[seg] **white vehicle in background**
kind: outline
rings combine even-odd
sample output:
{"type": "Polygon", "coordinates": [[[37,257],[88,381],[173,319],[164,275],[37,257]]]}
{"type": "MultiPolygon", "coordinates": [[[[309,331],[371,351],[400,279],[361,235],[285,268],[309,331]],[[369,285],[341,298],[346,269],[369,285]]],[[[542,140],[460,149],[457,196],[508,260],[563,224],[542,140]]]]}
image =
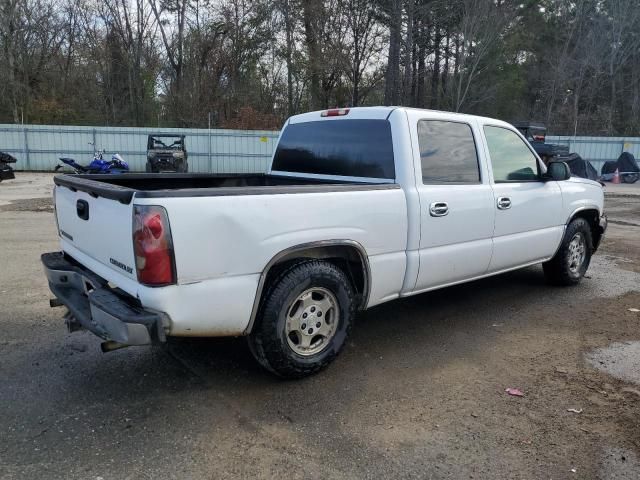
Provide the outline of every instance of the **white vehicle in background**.
{"type": "Polygon", "coordinates": [[[55,177],[55,206],[62,251],[42,255],[55,306],[66,305],[71,313],[67,321],[71,329],[85,328],[104,338],[103,350],[167,341],[167,336],[247,336],[253,354],[265,368],[283,377],[300,377],[316,372],[331,362],[344,346],[356,312],[396,299],[540,263],[551,283],[573,285],[583,277],[606,228],[602,187],[597,182],[571,177],[566,163],[551,163],[547,169],[518,131],[506,122],[480,117],[418,109],[373,107],[322,111],[293,116],[286,122],[267,175],[65,175],[55,177]]]}

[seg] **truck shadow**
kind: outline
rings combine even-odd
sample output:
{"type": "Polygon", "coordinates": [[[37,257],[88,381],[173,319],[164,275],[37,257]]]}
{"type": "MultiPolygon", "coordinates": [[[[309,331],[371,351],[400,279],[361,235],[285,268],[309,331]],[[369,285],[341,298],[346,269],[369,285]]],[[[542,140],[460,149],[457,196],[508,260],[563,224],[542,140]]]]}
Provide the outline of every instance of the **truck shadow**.
{"type": "MultiPolygon", "coordinates": [[[[437,350],[444,340],[449,342],[458,337],[482,337],[486,332],[488,326],[507,323],[514,324],[530,321],[518,313],[524,306],[539,302],[547,296],[552,295],[555,289],[546,285],[540,267],[530,268],[397,300],[373,308],[357,316],[349,343],[336,362],[339,367],[328,367],[327,375],[333,375],[339,369],[338,375],[348,377],[352,368],[360,369],[367,356],[397,354],[409,359],[415,354],[437,350]]],[[[266,383],[279,381],[258,367],[251,355],[244,338],[216,338],[204,339],[174,338],[163,351],[196,382],[206,387],[214,386],[225,377],[241,377],[251,381],[259,380],[266,383]]],[[[473,351],[473,344],[465,341],[466,355],[473,351]]]]}
{"type": "MultiPolygon", "coordinates": [[[[64,412],[62,425],[78,421],[76,411],[86,415],[88,428],[104,428],[99,438],[126,435],[128,418],[136,422],[136,426],[162,432],[169,438],[177,432],[185,436],[192,430],[207,431],[211,422],[254,435],[266,428],[263,424],[280,426],[291,436],[299,424],[314,431],[319,427],[304,413],[312,410],[321,412],[325,421],[322,428],[339,431],[344,421],[357,413],[365,401],[383,402],[401,394],[421,404],[429,401],[425,394],[434,382],[446,386],[473,381],[474,368],[498,350],[500,339],[498,325],[518,331],[527,329],[545,321],[545,311],[570,302],[582,289],[557,289],[545,286],[540,267],[524,270],[391,302],[358,315],[351,339],[341,355],[329,368],[317,375],[298,381],[283,381],[262,370],[252,358],[244,338],[174,339],[164,347],[123,349],[104,355],[98,349],[100,340],[88,333],[69,334],[64,340],[55,337],[45,345],[16,354],[2,392],[0,405],[9,406],[7,415],[19,418],[57,418],[64,412]],[[471,371],[458,369],[462,358],[471,371]],[[293,403],[297,409],[286,408],[293,403]],[[200,426],[199,418],[207,420],[200,426]]],[[[35,421],[29,431],[35,435],[39,426],[35,421]]]]}
{"type": "Polygon", "coordinates": [[[391,369],[398,365],[438,368],[458,359],[462,352],[467,359],[478,350],[485,350],[495,339],[495,326],[522,326],[535,320],[522,312],[534,310],[552,295],[572,295],[566,290],[546,286],[540,267],[535,267],[394,301],[371,309],[358,315],[348,344],[338,359],[327,369],[318,375],[296,382],[283,381],[262,370],[253,359],[244,338],[174,338],[165,346],[132,348],[105,354],[95,353],[99,340],[86,333],[86,342],[96,343],[81,364],[71,361],[78,374],[67,372],[64,383],[76,391],[86,389],[90,397],[102,391],[115,401],[137,399],[162,393],[235,388],[265,392],[319,383],[336,384],[353,381],[369,369],[372,358],[376,365],[391,369]],[[109,388],[116,381],[122,388],[109,388]]]}

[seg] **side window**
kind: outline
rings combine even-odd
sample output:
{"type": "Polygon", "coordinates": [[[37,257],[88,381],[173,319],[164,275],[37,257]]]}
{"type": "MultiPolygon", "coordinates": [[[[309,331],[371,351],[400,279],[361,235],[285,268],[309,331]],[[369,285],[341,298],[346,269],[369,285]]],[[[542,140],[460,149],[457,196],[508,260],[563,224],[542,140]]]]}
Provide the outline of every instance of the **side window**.
{"type": "Polygon", "coordinates": [[[471,128],[468,124],[447,121],[422,120],[418,121],[418,139],[422,169],[423,184],[438,183],[480,183],[480,177],[478,159],[473,134],[471,128]]]}
{"type": "Polygon", "coordinates": [[[539,180],[538,163],[536,158],[521,138],[511,130],[505,128],[492,126],[484,126],[484,131],[488,146],[493,170],[494,182],[534,181],[539,180]]]}

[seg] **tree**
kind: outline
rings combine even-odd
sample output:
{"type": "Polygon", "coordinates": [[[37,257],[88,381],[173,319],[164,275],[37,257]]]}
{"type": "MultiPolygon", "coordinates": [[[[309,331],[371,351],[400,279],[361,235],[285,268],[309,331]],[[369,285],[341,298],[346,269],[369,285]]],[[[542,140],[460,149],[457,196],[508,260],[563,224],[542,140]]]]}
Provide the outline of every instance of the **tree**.
{"type": "Polygon", "coordinates": [[[396,105],[400,103],[401,86],[400,69],[401,44],[402,24],[402,16],[403,4],[402,0],[387,0],[383,3],[384,7],[383,10],[388,15],[389,37],[388,58],[385,79],[384,105],[396,105]]]}

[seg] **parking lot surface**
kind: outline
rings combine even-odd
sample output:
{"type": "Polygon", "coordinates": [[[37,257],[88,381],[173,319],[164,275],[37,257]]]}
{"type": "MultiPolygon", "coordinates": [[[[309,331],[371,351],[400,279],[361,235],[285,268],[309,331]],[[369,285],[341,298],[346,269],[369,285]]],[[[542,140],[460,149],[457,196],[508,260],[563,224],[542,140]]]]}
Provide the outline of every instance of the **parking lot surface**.
{"type": "Polygon", "coordinates": [[[546,286],[539,266],[386,304],[359,315],[346,351],[325,371],[302,381],[281,381],[258,369],[242,339],[176,339],[164,348],[139,347],[101,354],[98,338],[88,333],[65,333],[62,309],[48,307],[50,295],[39,261],[39,254],[58,249],[50,196],[51,176],[18,172],[16,180],[0,183],[0,478],[94,479],[339,478],[554,478],[640,478],[640,385],[634,382],[640,369],[640,313],[631,310],[640,308],[640,198],[633,189],[619,190],[607,187],[606,209],[610,220],[609,232],[583,283],[571,289],[546,286]],[[523,397],[508,396],[506,388],[522,389],[523,397]]]}

